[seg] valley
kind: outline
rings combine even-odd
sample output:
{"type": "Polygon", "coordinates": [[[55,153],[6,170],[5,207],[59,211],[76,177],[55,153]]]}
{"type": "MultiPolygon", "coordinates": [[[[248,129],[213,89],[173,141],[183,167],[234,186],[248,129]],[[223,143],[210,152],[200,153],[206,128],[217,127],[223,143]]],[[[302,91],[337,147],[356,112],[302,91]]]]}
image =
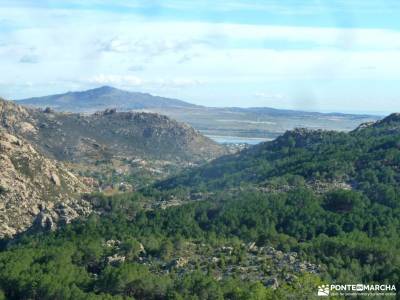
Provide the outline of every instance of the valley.
{"type": "Polygon", "coordinates": [[[332,1],[165,0],[161,1],[59,0],[20,1],[0,0],[0,300],[349,300],[400,299],[400,0],[332,1]]]}
{"type": "MultiPolygon", "coordinates": [[[[396,282],[400,273],[398,226],[399,216],[400,115],[394,114],[375,122],[364,123],[351,130],[335,130],[300,128],[288,130],[276,138],[251,145],[244,143],[221,145],[187,125],[155,112],[121,112],[110,108],[90,114],[58,112],[50,108],[31,108],[0,100],[0,219],[0,298],[15,299],[188,299],[194,295],[200,299],[305,299],[325,282],[345,282],[350,278],[359,282],[396,282]]],[[[250,126],[272,125],[270,121],[242,121],[250,126]]]]}

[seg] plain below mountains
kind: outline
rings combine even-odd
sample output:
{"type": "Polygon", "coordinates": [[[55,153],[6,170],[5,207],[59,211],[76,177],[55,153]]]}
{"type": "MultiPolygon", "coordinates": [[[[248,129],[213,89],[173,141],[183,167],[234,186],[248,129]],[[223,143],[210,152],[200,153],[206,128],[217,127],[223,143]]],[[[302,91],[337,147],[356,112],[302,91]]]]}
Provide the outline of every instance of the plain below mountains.
{"type": "Polygon", "coordinates": [[[142,111],[159,113],[189,124],[206,135],[220,142],[229,141],[251,141],[274,139],[288,130],[298,127],[317,129],[348,131],[352,130],[360,124],[365,122],[377,120],[381,117],[376,116],[333,113],[328,114],[290,110],[275,109],[266,107],[250,108],[243,108],[227,107],[223,108],[194,105],[184,101],[156,96],[144,93],[130,92],[107,86],[79,92],[74,92],[19,100],[18,103],[25,105],[44,108],[50,107],[58,111],[66,111],[82,113],[91,113],[115,107],[119,111],[142,111]]]}

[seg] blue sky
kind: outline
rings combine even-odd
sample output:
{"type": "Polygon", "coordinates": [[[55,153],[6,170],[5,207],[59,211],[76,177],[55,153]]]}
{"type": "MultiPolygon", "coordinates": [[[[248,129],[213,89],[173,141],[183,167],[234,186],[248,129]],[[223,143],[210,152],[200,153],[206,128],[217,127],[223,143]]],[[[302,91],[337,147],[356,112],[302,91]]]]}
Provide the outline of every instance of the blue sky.
{"type": "Polygon", "coordinates": [[[46,1],[0,0],[0,95],[9,99],[14,99],[110,85],[129,90],[149,92],[154,94],[178,98],[198,104],[216,106],[262,106],[319,111],[372,112],[386,113],[400,110],[400,1],[374,0],[242,1],[225,0],[217,1],[121,1],[46,1]]]}

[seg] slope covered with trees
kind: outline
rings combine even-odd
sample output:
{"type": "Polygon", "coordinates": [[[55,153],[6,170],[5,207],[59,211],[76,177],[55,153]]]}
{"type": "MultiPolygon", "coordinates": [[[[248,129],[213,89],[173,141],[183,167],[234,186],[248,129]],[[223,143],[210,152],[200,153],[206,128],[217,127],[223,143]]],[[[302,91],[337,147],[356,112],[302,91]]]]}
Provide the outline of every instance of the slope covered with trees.
{"type": "Polygon", "coordinates": [[[351,133],[344,133],[332,131],[297,129],[287,132],[282,136],[271,142],[266,142],[250,148],[237,154],[222,157],[211,162],[202,167],[194,169],[158,184],[159,188],[168,189],[183,186],[200,190],[205,188],[212,190],[250,185],[259,187],[266,186],[295,186],[301,184],[324,183],[328,186],[335,187],[337,183],[347,184],[350,188],[361,191],[369,195],[379,202],[383,202],[389,206],[396,206],[399,201],[395,198],[398,193],[400,154],[400,114],[394,114],[376,123],[362,125],[351,133]]]}
{"type": "Polygon", "coordinates": [[[394,284],[400,282],[400,203],[399,194],[400,172],[400,115],[394,114],[377,123],[365,125],[350,133],[297,130],[289,132],[275,141],[259,145],[235,155],[223,157],[139,192],[107,196],[97,194],[86,196],[96,212],[86,219],[81,219],[53,233],[36,233],[26,234],[11,242],[3,240],[0,255],[0,289],[7,298],[14,299],[28,298],[39,299],[69,298],[78,299],[216,299],[306,299],[316,294],[318,285],[324,283],[337,284],[365,283],[394,284]],[[158,208],[157,203],[166,203],[168,207],[158,208]],[[178,199],[180,205],[171,207],[172,203],[178,199]]]}

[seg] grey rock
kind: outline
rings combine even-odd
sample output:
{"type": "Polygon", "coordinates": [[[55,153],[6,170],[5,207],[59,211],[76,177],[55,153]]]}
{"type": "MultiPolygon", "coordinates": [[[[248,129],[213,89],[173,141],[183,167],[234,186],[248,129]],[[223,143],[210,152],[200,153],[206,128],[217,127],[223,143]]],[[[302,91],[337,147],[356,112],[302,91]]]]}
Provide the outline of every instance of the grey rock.
{"type": "Polygon", "coordinates": [[[279,287],[279,283],[277,278],[275,277],[268,279],[264,284],[265,286],[269,288],[276,289],[279,287]]]}

